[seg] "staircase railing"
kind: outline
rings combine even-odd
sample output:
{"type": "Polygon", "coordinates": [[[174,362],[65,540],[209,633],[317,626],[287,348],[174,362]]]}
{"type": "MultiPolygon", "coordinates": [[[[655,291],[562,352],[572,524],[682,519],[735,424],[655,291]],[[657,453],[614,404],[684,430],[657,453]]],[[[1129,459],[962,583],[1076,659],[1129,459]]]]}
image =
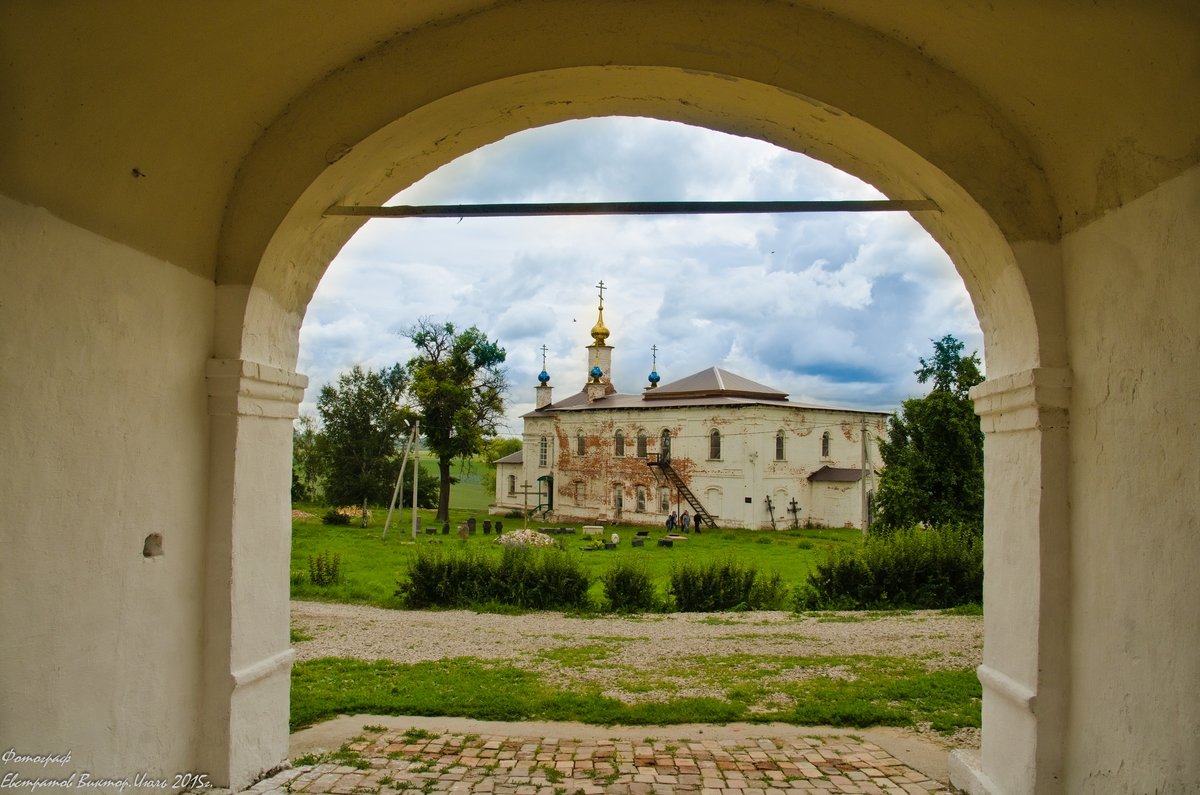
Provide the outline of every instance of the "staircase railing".
{"type": "Polygon", "coordinates": [[[656,454],[652,453],[647,455],[646,461],[648,466],[659,471],[689,505],[693,512],[693,520],[698,529],[703,521],[711,528],[717,528],[715,517],[707,511],[699,499],[690,489],[679,474],[670,464],[670,459],[662,459],[656,454]]]}

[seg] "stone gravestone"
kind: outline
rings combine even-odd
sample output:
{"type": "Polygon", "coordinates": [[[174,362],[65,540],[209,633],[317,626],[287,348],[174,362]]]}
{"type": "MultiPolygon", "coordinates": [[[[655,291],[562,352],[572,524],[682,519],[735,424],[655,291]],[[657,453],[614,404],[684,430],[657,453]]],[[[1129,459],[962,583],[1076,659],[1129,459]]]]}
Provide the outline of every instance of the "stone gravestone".
{"type": "Polygon", "coordinates": [[[503,526],[502,521],[498,520],[495,523],[495,531],[497,535],[502,534],[503,526]]]}
{"type": "Polygon", "coordinates": [[[482,532],[486,535],[491,533],[492,525],[491,520],[484,520],[482,523],[482,532]]]}
{"type": "Polygon", "coordinates": [[[450,531],[450,526],[448,521],[443,522],[442,529],[442,535],[448,535],[450,531]]]}
{"type": "Polygon", "coordinates": [[[473,516],[467,519],[468,531],[470,535],[474,535],[476,531],[476,520],[473,516]]]}

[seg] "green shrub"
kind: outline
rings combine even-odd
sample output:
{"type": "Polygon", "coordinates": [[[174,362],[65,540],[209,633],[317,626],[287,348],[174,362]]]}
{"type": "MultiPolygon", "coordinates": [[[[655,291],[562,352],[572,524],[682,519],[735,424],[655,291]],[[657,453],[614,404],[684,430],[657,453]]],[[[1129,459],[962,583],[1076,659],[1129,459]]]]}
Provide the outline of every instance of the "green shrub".
{"type": "Polygon", "coordinates": [[[756,566],[748,566],[731,560],[701,564],[684,564],[672,568],[669,589],[677,610],[684,612],[711,612],[733,610],[770,609],[782,605],[786,594],[786,588],[777,572],[760,577],[756,566]]]}
{"type": "Polygon", "coordinates": [[[322,521],[325,525],[344,526],[349,525],[350,521],[350,516],[335,509],[330,509],[322,516],[322,521]]]}
{"type": "Polygon", "coordinates": [[[830,609],[946,608],[971,603],[982,603],[983,557],[982,536],[969,526],[955,525],[942,528],[914,527],[871,536],[859,552],[838,548],[809,575],[805,584],[796,594],[794,605],[797,610],[830,609]]]}
{"type": "Polygon", "coordinates": [[[314,586],[326,586],[335,584],[341,580],[341,555],[325,550],[314,556],[310,555],[308,559],[309,571],[309,579],[314,586]]]}
{"type": "Polygon", "coordinates": [[[471,607],[487,605],[504,605],[526,609],[577,609],[586,607],[590,580],[579,562],[562,550],[551,548],[538,549],[511,547],[504,549],[499,559],[472,549],[444,551],[420,550],[408,566],[407,579],[400,582],[395,593],[408,608],[419,609],[429,607],[471,607]]]}
{"type": "Polygon", "coordinates": [[[644,565],[627,561],[619,561],[602,574],[601,581],[609,609],[618,612],[627,613],[659,610],[660,601],[656,594],[651,575],[644,565]]]}

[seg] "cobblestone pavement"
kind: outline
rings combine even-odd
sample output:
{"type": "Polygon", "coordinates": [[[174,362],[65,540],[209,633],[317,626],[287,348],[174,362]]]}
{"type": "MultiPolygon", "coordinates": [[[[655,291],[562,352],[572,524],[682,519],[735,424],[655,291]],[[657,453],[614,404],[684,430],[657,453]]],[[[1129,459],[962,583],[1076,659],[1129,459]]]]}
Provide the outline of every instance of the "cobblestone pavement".
{"type": "Polygon", "coordinates": [[[852,734],[774,738],[768,736],[727,739],[679,740],[575,739],[484,734],[443,733],[364,727],[368,730],[331,755],[296,759],[297,766],[278,773],[247,790],[254,795],[305,793],[336,795],[414,795],[432,793],[489,793],[493,795],[597,795],[612,793],[632,795],[798,795],[812,793],[883,793],[905,795],[955,792],[948,785],[933,781],[878,746],[852,734]]]}

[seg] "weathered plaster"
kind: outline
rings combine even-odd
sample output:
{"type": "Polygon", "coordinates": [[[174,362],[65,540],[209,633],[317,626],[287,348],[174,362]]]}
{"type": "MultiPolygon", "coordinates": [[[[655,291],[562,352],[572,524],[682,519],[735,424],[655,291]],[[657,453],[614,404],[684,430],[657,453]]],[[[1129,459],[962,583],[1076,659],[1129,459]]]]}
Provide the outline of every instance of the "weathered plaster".
{"type": "Polygon", "coordinates": [[[1192,407],[1200,388],[1200,373],[1195,366],[1200,345],[1200,314],[1197,310],[1197,253],[1200,249],[1200,170],[1199,166],[1067,237],[1064,243],[1073,365],[1071,470],[1072,538],[1071,557],[1073,618],[1071,626],[1071,716],[1066,743],[1072,764],[1065,784],[1071,792],[1112,791],[1181,792],[1200,785],[1200,599],[1200,471],[1193,462],[1200,423],[1192,407]]]}
{"type": "MultiPolygon", "coordinates": [[[[211,343],[212,283],[0,195],[0,323],[0,394],[3,404],[0,441],[5,463],[0,495],[5,514],[0,537],[0,658],[0,745],[28,752],[73,752],[73,764],[98,776],[131,774],[136,770],[165,775],[196,767],[197,715],[202,703],[202,638],[206,507],[204,497],[208,436],[202,365],[211,343]],[[163,554],[144,557],[145,538],[160,534],[163,554]]],[[[44,775],[44,769],[4,765],[29,776],[44,775]]]]}

